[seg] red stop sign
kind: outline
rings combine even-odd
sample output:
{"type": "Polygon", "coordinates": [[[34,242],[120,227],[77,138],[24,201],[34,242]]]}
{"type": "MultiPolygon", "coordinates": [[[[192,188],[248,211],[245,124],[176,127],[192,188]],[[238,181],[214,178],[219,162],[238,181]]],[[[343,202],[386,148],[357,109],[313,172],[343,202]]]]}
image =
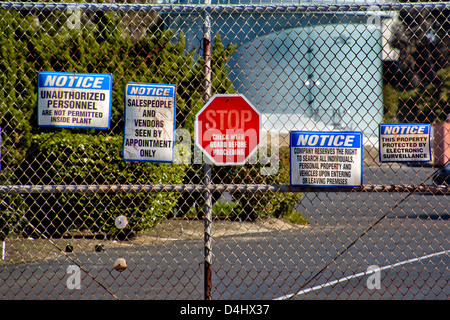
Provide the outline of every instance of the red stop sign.
{"type": "Polygon", "coordinates": [[[243,165],[252,154],[256,151],[260,141],[260,132],[261,116],[259,111],[242,95],[236,94],[230,95],[215,95],[209,101],[199,112],[196,116],[195,129],[195,140],[196,144],[215,165],[243,165]]]}

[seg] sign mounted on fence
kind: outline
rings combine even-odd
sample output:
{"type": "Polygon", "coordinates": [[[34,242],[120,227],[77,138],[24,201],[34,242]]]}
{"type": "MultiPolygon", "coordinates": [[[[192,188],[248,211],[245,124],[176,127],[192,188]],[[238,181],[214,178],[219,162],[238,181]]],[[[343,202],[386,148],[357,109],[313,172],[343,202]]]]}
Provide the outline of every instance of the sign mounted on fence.
{"type": "Polygon", "coordinates": [[[427,162],[431,161],[430,128],[432,127],[428,124],[380,124],[379,129],[379,158],[380,162],[427,162]]]}
{"type": "Polygon", "coordinates": [[[125,89],[125,123],[123,143],[123,154],[124,160],[129,161],[168,162],[173,162],[174,154],[175,123],[176,107],[176,85],[160,84],[128,83],[125,89]]]}
{"type": "Polygon", "coordinates": [[[212,162],[217,165],[243,165],[253,153],[257,150],[260,140],[261,114],[243,95],[235,94],[214,95],[209,101],[196,115],[195,128],[195,143],[212,162]]]}
{"type": "Polygon", "coordinates": [[[112,75],[106,74],[94,74],[72,73],[42,71],[38,73],[38,125],[44,127],[90,128],[97,129],[108,129],[110,124],[112,86],[112,75]]]}
{"type": "Polygon", "coordinates": [[[290,134],[290,183],[294,186],[358,186],[362,185],[362,132],[325,132],[303,131],[292,131],[290,134]]]}

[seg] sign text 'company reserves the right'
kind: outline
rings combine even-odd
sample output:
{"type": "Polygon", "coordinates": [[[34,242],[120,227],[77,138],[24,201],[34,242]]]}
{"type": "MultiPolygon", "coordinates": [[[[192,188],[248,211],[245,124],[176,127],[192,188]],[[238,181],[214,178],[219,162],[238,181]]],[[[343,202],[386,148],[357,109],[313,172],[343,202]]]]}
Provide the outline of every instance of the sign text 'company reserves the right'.
{"type": "Polygon", "coordinates": [[[362,132],[323,132],[301,131],[292,131],[290,138],[291,185],[298,186],[358,186],[362,184],[362,132]]]}

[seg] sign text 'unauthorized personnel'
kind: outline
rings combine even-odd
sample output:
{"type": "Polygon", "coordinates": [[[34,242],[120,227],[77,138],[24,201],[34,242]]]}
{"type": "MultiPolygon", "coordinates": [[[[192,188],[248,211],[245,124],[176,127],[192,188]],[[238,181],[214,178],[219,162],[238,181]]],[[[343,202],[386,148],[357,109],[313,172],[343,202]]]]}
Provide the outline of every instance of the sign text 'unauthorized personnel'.
{"type": "Polygon", "coordinates": [[[108,74],[89,74],[41,71],[38,75],[38,126],[51,127],[87,128],[104,129],[108,129],[110,125],[112,82],[112,76],[108,74]]]}

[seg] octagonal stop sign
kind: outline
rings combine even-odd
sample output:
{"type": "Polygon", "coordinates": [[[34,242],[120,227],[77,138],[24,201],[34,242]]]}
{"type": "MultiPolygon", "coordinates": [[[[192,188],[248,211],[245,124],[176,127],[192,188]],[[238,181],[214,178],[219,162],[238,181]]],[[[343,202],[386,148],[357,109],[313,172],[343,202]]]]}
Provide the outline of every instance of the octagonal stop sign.
{"type": "Polygon", "coordinates": [[[196,114],[195,129],[195,143],[214,164],[219,165],[243,165],[252,154],[257,150],[260,140],[261,113],[242,95],[238,94],[224,94],[213,96],[203,108],[196,114]]]}

